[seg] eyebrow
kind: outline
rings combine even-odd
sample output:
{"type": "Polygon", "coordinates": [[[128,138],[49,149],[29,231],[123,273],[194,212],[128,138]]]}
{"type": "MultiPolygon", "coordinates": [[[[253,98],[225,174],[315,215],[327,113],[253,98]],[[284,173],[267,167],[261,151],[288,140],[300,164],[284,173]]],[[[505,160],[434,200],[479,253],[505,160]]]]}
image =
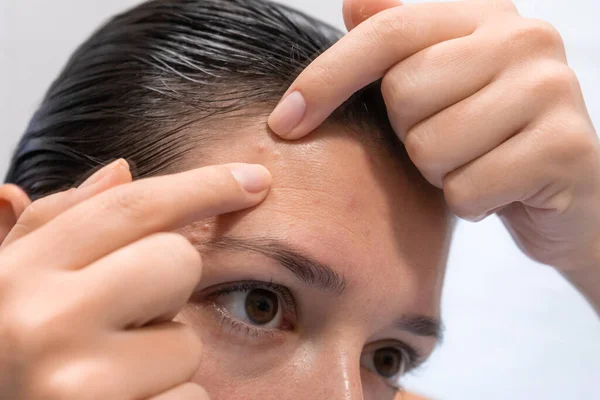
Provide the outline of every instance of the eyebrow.
{"type": "MultiPolygon", "coordinates": [[[[220,236],[202,244],[210,249],[249,252],[260,254],[275,261],[288,270],[307,285],[315,287],[338,296],[345,291],[348,282],[328,265],[315,260],[289,245],[278,240],[272,239],[255,238],[249,239],[236,238],[228,236],[220,236]]],[[[395,326],[402,330],[418,336],[433,337],[438,341],[442,341],[443,331],[443,325],[439,319],[419,314],[406,314],[396,321],[395,326]]]]}
{"type": "Polygon", "coordinates": [[[346,287],[346,281],[328,265],[317,261],[305,255],[288,245],[279,241],[271,239],[244,239],[222,236],[211,240],[204,244],[213,249],[228,250],[247,251],[260,254],[269,258],[277,262],[295,275],[299,279],[308,285],[324,290],[338,296],[344,292],[346,287]]]}
{"type": "Polygon", "coordinates": [[[419,336],[435,338],[438,343],[443,342],[443,336],[444,328],[443,324],[439,318],[434,318],[429,316],[418,314],[408,314],[401,317],[395,324],[399,329],[413,334],[419,336]]]}

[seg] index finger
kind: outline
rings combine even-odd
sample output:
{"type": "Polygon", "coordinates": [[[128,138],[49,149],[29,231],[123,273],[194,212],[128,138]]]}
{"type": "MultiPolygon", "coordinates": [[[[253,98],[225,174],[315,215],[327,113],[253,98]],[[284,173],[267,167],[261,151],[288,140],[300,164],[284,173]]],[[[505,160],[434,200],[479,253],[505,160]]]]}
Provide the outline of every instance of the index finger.
{"type": "Polygon", "coordinates": [[[116,187],[98,195],[70,209],[39,229],[7,249],[20,254],[19,258],[25,265],[42,263],[46,266],[69,269],[81,268],[118,249],[154,233],[172,231],[196,221],[254,206],[265,198],[271,182],[271,176],[268,170],[260,165],[238,163],[205,167],[181,173],[144,179],[116,187]]]}
{"type": "Polygon", "coordinates": [[[327,119],[329,115],[356,92],[371,83],[383,77],[388,69],[412,55],[437,43],[469,35],[475,31],[482,16],[483,2],[452,2],[403,5],[382,11],[357,26],[303,70],[284,95],[281,101],[270,116],[268,122],[272,130],[281,137],[288,139],[299,139],[316,128],[327,119]]]}

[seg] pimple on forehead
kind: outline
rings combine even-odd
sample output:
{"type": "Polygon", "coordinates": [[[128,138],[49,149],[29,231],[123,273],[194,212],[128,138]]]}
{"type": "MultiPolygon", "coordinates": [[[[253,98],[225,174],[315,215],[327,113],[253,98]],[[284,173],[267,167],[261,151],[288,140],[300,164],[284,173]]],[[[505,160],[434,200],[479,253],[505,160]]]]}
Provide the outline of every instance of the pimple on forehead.
{"type": "Polygon", "coordinates": [[[361,203],[357,197],[356,195],[352,194],[348,196],[347,195],[345,202],[346,210],[353,213],[355,212],[359,212],[361,208],[361,203]]]}
{"type": "Polygon", "coordinates": [[[205,242],[213,236],[215,229],[217,223],[218,217],[214,217],[204,220],[200,221],[196,221],[176,231],[187,239],[193,244],[200,244],[205,242]]]}
{"type": "Polygon", "coordinates": [[[263,141],[258,143],[253,147],[255,147],[255,151],[259,154],[265,154],[267,150],[267,146],[265,142],[263,141]]]}
{"type": "Polygon", "coordinates": [[[264,138],[249,146],[248,148],[250,151],[250,157],[255,157],[259,160],[270,161],[276,161],[281,159],[282,155],[281,150],[276,147],[270,138],[264,138]]]}

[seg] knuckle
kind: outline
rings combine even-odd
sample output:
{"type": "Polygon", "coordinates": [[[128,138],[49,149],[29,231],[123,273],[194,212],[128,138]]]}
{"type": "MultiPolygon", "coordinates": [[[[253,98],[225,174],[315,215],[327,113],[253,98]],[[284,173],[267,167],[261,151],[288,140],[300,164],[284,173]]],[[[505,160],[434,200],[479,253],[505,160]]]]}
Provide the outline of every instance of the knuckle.
{"type": "Polygon", "coordinates": [[[45,206],[49,200],[47,198],[43,198],[33,202],[25,209],[23,213],[19,219],[18,223],[22,225],[35,225],[42,221],[45,213],[45,206]]]}
{"type": "Polygon", "coordinates": [[[415,166],[421,171],[429,171],[434,162],[433,157],[433,153],[430,148],[423,129],[419,131],[409,131],[404,143],[407,152],[415,166]]]}
{"type": "Polygon", "coordinates": [[[10,343],[12,350],[15,354],[27,355],[27,357],[35,357],[40,354],[44,353],[46,348],[53,344],[63,341],[68,340],[69,332],[69,326],[72,326],[69,313],[57,310],[48,311],[50,310],[41,311],[38,309],[31,310],[30,307],[20,307],[19,309],[7,314],[2,317],[2,324],[1,335],[3,342],[10,343]]]}
{"type": "Polygon", "coordinates": [[[579,129],[575,126],[565,129],[558,139],[553,141],[551,150],[555,159],[559,161],[562,165],[566,164],[574,166],[580,165],[584,168],[589,168],[590,165],[596,165],[598,161],[598,141],[596,135],[593,136],[583,129],[579,129]]]}
{"type": "Polygon", "coordinates": [[[152,195],[142,188],[138,187],[134,190],[129,186],[123,186],[108,191],[105,195],[106,197],[102,208],[110,213],[115,213],[119,214],[125,218],[140,221],[144,220],[151,216],[147,206],[152,195]]]}
{"type": "Polygon", "coordinates": [[[381,83],[381,93],[387,108],[388,113],[394,122],[394,128],[398,129],[404,132],[409,130],[418,121],[419,115],[419,106],[415,99],[414,93],[418,91],[418,88],[412,88],[415,81],[406,75],[402,78],[398,78],[395,73],[389,73],[383,76],[381,83]]]}
{"type": "Polygon", "coordinates": [[[540,66],[535,70],[536,78],[534,78],[532,91],[535,95],[544,97],[564,100],[566,97],[570,97],[577,90],[578,82],[577,78],[573,70],[567,65],[559,63],[550,63],[540,66]]]}
{"type": "Polygon", "coordinates": [[[476,215],[476,211],[473,205],[475,200],[474,192],[471,187],[474,185],[467,183],[464,174],[450,173],[443,180],[443,189],[445,198],[449,208],[456,216],[463,218],[468,218],[476,215]]]}
{"type": "Polygon", "coordinates": [[[335,87],[335,85],[338,80],[335,75],[333,71],[338,69],[334,66],[314,65],[311,67],[313,70],[313,75],[316,79],[320,87],[327,88],[335,87]]]}
{"type": "Polygon", "coordinates": [[[383,45],[394,49],[414,42],[424,35],[422,25],[418,24],[415,19],[410,17],[402,7],[394,7],[381,12],[368,19],[370,25],[366,35],[374,45],[383,45]]]}
{"type": "Polygon", "coordinates": [[[50,370],[45,370],[42,377],[35,386],[35,398],[40,398],[52,400],[79,399],[77,400],[98,399],[99,395],[97,388],[99,384],[106,381],[107,377],[102,377],[92,371],[91,363],[87,363],[82,361],[76,362],[71,361],[50,370]]]}
{"type": "Polygon", "coordinates": [[[77,190],[74,188],[68,190],[50,195],[37,200],[30,204],[24,211],[19,219],[18,223],[24,227],[36,227],[41,225],[47,221],[51,217],[53,213],[56,213],[56,209],[59,204],[73,194],[77,190]]]}
{"type": "Polygon", "coordinates": [[[403,100],[399,94],[399,86],[396,79],[393,75],[388,73],[388,74],[384,75],[381,82],[381,87],[382,95],[387,105],[388,104],[395,104],[403,100]]]}
{"type": "Polygon", "coordinates": [[[562,36],[558,30],[550,23],[544,20],[538,19],[530,18],[524,20],[527,22],[525,31],[529,37],[539,44],[551,47],[558,47],[564,45],[562,36]]]}
{"type": "Polygon", "coordinates": [[[393,113],[396,121],[401,125],[402,129],[408,129],[414,122],[417,112],[414,100],[414,94],[418,89],[416,78],[414,78],[411,71],[405,73],[404,70],[400,74],[392,70],[382,77],[381,90],[384,101],[388,107],[388,111],[393,113]]]}
{"type": "Polygon", "coordinates": [[[488,3],[492,9],[499,11],[517,12],[517,8],[515,4],[512,0],[492,0],[488,2],[488,3]]]}
{"type": "Polygon", "coordinates": [[[581,131],[578,131],[572,135],[571,146],[571,154],[573,155],[574,159],[580,162],[588,168],[591,164],[595,167],[598,163],[599,150],[598,141],[596,135],[592,136],[586,133],[582,133],[581,131]]]}
{"type": "Polygon", "coordinates": [[[533,18],[519,18],[520,23],[516,24],[509,34],[508,38],[511,43],[520,46],[528,52],[535,49],[558,48],[562,48],[564,45],[563,39],[559,31],[553,25],[546,21],[533,18]]]}
{"type": "Polygon", "coordinates": [[[172,232],[166,232],[154,235],[154,239],[158,242],[156,248],[160,251],[163,256],[170,260],[170,264],[182,265],[191,267],[184,270],[196,270],[191,266],[197,266],[202,262],[200,254],[191,243],[190,241],[180,234],[172,232]]]}

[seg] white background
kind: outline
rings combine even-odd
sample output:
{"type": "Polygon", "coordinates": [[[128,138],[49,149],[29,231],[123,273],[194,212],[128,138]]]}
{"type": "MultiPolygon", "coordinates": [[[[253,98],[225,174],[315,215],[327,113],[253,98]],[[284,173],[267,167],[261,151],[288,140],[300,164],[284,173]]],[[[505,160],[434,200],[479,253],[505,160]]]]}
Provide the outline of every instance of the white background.
{"type": "MultiPolygon", "coordinates": [[[[535,264],[520,253],[496,218],[492,217],[478,224],[463,223],[459,226],[451,257],[444,300],[444,315],[447,326],[446,340],[428,365],[407,381],[409,387],[439,399],[460,400],[542,400],[600,399],[600,322],[580,296],[549,268],[535,264]]],[[[9,156],[46,89],[77,45],[109,16],[138,2],[131,0],[0,0],[0,174],[4,176],[9,156]]],[[[559,1],[555,0],[516,0],[522,15],[549,20],[560,30],[566,42],[570,65],[578,73],[592,118],[600,129],[600,3],[592,0],[559,1]]],[[[342,28],[341,0],[288,0],[287,3],[328,21],[342,28]]]]}

